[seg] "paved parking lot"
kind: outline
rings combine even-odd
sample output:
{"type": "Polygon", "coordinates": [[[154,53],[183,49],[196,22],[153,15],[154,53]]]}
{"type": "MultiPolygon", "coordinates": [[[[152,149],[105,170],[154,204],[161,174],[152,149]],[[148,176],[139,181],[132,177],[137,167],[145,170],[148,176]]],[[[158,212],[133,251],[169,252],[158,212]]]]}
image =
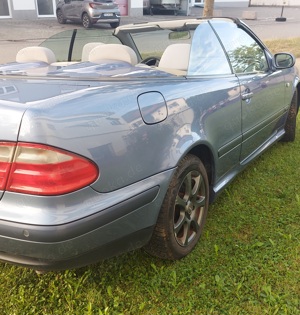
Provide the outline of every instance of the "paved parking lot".
{"type": "MultiPolygon", "coordinates": [[[[26,20],[22,20],[4,19],[0,20],[0,63],[4,63],[13,61],[19,49],[31,45],[38,45],[47,38],[66,29],[82,28],[81,24],[74,24],[68,23],[64,25],[58,24],[55,18],[46,18],[48,19],[26,20]]],[[[243,11],[255,11],[257,15],[257,20],[244,20],[255,32],[261,39],[287,38],[292,37],[300,37],[300,7],[288,8],[284,8],[283,15],[287,19],[286,22],[276,22],[275,19],[281,16],[282,7],[251,7],[247,8],[223,7],[214,7],[224,17],[232,17],[243,18],[243,11]]],[[[156,14],[152,16],[146,15],[139,17],[121,17],[121,24],[160,20],[163,19],[175,19],[185,18],[185,16],[175,16],[171,13],[167,15],[162,15],[156,14]]],[[[193,7],[189,13],[189,17],[202,17],[203,8],[193,7]]],[[[100,30],[109,28],[108,25],[98,24],[94,27],[100,30]]]]}

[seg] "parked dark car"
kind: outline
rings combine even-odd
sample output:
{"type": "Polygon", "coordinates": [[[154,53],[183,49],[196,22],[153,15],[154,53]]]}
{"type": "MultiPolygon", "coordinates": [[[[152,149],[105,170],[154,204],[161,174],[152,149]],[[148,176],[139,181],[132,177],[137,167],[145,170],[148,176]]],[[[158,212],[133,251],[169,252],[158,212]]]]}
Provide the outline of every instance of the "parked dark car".
{"type": "Polygon", "coordinates": [[[65,24],[67,20],[76,21],[81,21],[85,28],[91,28],[93,24],[98,22],[103,23],[108,23],[113,28],[119,27],[120,21],[120,11],[117,4],[111,0],[60,0],[57,5],[56,11],[57,19],[60,24],[65,24]]]}
{"type": "Polygon", "coordinates": [[[73,56],[77,40],[82,43],[80,32],[69,34],[72,39],[66,53],[59,48],[69,42],[56,36],[57,43],[47,47],[27,47],[18,52],[15,62],[0,66],[0,260],[44,271],[80,267],[121,253],[143,247],[148,252],[164,259],[179,259],[190,253],[196,245],[203,230],[210,202],[252,161],[279,140],[289,142],[295,139],[296,118],[299,106],[299,80],[294,57],[288,53],[272,54],[244,23],[237,19],[214,18],[159,21],[121,26],[112,31],[105,30],[91,43],[84,43],[82,56],[73,56]]]}

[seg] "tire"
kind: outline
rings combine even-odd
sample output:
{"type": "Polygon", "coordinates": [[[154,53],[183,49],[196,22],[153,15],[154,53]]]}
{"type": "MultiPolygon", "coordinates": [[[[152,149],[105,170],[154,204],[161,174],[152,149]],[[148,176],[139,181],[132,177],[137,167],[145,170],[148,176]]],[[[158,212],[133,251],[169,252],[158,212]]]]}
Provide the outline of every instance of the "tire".
{"type": "Polygon", "coordinates": [[[92,22],[92,21],[87,13],[83,13],[82,18],[82,24],[85,29],[91,28],[93,23],[92,22]]]}
{"type": "Polygon", "coordinates": [[[120,24],[120,22],[114,22],[110,23],[111,28],[117,28],[120,24]]]}
{"type": "Polygon", "coordinates": [[[57,20],[59,24],[66,24],[66,20],[63,15],[62,11],[59,9],[59,11],[58,9],[56,13],[57,17],[57,20]]]}
{"type": "Polygon", "coordinates": [[[197,243],[201,234],[205,223],[208,210],[209,196],[209,187],[207,175],[205,168],[198,157],[191,155],[187,155],[179,164],[170,184],[163,202],[154,231],[149,243],[145,246],[145,250],[150,254],[164,259],[175,260],[182,258],[191,252],[197,243]]]}
{"type": "Polygon", "coordinates": [[[296,130],[297,111],[298,109],[297,105],[298,103],[298,97],[297,90],[296,90],[293,96],[288,114],[284,129],[285,129],[285,133],[282,139],[280,140],[283,142],[292,142],[295,140],[296,130]]]}

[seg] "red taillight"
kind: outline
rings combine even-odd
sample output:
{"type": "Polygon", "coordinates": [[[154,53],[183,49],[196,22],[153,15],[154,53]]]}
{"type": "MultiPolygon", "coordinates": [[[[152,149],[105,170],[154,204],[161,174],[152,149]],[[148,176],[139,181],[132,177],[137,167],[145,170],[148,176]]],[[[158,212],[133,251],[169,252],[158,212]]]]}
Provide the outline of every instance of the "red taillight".
{"type": "Polygon", "coordinates": [[[15,144],[14,143],[6,142],[0,142],[0,190],[4,190],[6,185],[7,178],[9,173],[14,152],[15,148],[15,144]]]}
{"type": "Polygon", "coordinates": [[[100,5],[95,3],[89,3],[89,6],[94,9],[98,9],[101,7],[101,3],[100,5]]]}
{"type": "Polygon", "coordinates": [[[8,191],[16,192],[39,195],[58,195],[68,193],[84,187],[90,184],[98,178],[99,172],[95,164],[89,160],[78,155],[45,145],[25,143],[12,144],[14,143],[1,142],[0,145],[0,189],[8,191]]]}

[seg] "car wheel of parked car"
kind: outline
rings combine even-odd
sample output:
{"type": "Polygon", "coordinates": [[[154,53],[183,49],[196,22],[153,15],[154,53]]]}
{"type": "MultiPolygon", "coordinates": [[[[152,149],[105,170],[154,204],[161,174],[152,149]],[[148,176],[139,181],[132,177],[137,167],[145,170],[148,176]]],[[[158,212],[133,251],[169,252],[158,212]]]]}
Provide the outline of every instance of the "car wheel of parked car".
{"type": "Polygon", "coordinates": [[[82,16],[82,25],[85,26],[83,27],[87,29],[92,27],[92,22],[88,14],[86,13],[85,12],[82,16]]]}
{"type": "Polygon", "coordinates": [[[209,187],[207,175],[205,168],[200,159],[193,155],[187,155],[180,163],[172,179],[166,195],[150,242],[145,246],[145,250],[151,254],[166,259],[174,260],[182,258],[192,251],[196,244],[202,232],[205,222],[208,210],[209,192],[209,187]]]}
{"type": "Polygon", "coordinates": [[[288,114],[288,115],[285,126],[285,134],[281,140],[281,141],[286,142],[291,142],[295,140],[296,130],[296,124],[297,114],[298,106],[297,108],[298,100],[297,102],[298,97],[297,90],[296,90],[293,96],[288,114]]]}
{"type": "Polygon", "coordinates": [[[111,28],[115,28],[119,26],[120,24],[120,22],[113,22],[111,23],[110,24],[111,28]]]}
{"type": "Polygon", "coordinates": [[[58,23],[63,24],[67,23],[66,22],[66,19],[65,19],[61,10],[57,10],[57,14],[56,12],[58,23]]]}

